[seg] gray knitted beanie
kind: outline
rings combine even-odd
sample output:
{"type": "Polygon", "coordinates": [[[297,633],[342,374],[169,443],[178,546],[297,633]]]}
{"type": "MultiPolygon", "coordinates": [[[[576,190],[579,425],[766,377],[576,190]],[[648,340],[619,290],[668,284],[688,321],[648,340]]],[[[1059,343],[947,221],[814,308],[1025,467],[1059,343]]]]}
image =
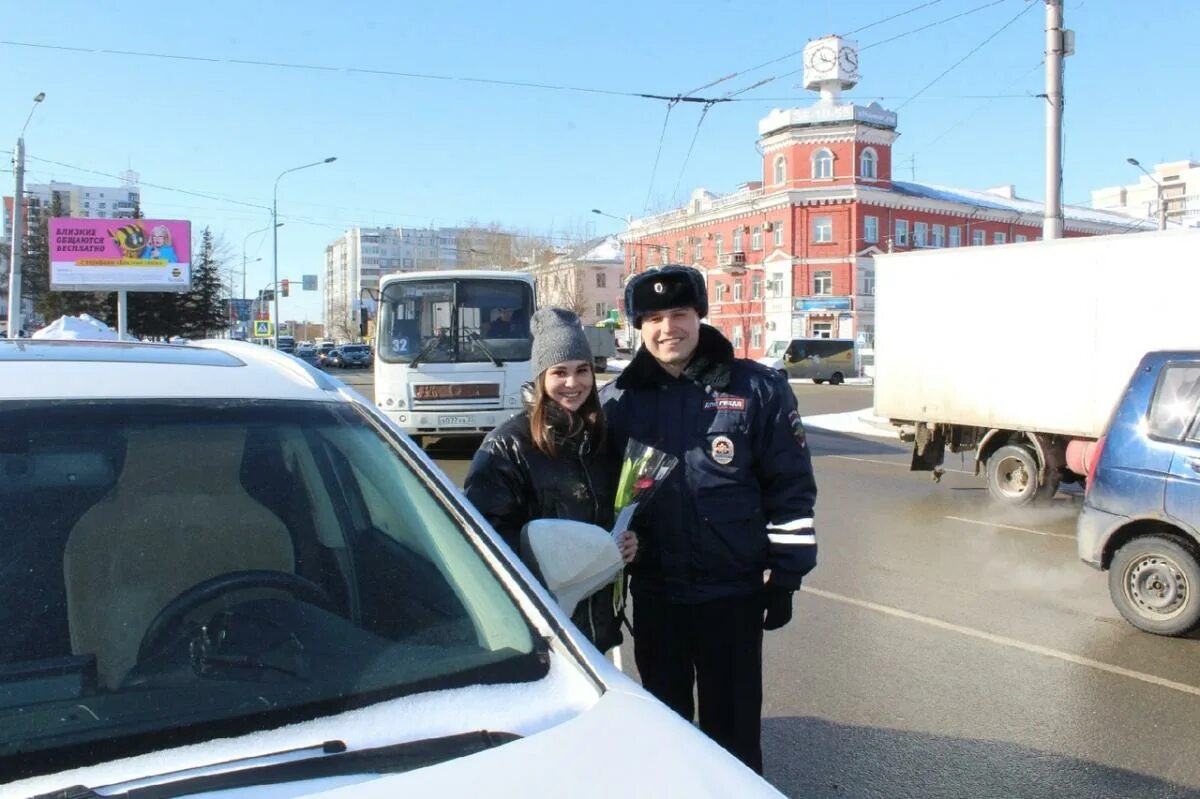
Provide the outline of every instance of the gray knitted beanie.
{"type": "Polygon", "coordinates": [[[535,377],[557,363],[575,360],[582,360],[592,363],[593,356],[579,317],[573,312],[567,309],[551,307],[538,310],[531,318],[532,346],[532,372],[535,377]]]}

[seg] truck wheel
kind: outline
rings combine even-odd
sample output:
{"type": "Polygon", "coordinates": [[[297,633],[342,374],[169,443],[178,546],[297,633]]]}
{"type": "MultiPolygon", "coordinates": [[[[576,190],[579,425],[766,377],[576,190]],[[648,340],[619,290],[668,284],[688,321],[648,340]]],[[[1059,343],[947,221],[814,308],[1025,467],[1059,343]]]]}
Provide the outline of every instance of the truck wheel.
{"type": "Polygon", "coordinates": [[[995,499],[1013,506],[1025,506],[1034,501],[1038,494],[1038,466],[1036,457],[1030,449],[1021,445],[1010,444],[997,449],[987,461],[987,483],[989,492],[995,499]]]}
{"type": "Polygon", "coordinates": [[[844,380],[843,374],[839,372],[835,372],[831,377],[829,381],[831,385],[837,386],[843,384],[844,380]]]}
{"type": "Polygon", "coordinates": [[[1111,563],[1108,578],[1110,596],[1122,616],[1135,627],[1154,634],[1169,636],[1182,636],[1200,627],[1200,597],[1193,594],[1200,589],[1200,566],[1195,549],[1173,537],[1161,535],[1147,535],[1131,540],[1116,552],[1111,563]]]}

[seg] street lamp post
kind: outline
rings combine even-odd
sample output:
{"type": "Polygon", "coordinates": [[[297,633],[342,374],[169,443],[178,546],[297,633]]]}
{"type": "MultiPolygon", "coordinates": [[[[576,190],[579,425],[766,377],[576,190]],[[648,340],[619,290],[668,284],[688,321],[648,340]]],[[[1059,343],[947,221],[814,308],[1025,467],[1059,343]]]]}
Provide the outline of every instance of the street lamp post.
{"type": "Polygon", "coordinates": [[[1158,228],[1160,230],[1165,230],[1167,226],[1167,218],[1164,194],[1164,186],[1156,177],[1143,167],[1137,159],[1131,157],[1126,159],[1128,163],[1138,169],[1149,178],[1156,185],[1158,228]]]}
{"type": "MultiPolygon", "coordinates": [[[[273,250],[273,283],[277,286],[279,282],[278,273],[278,241],[277,198],[279,182],[286,174],[336,161],[336,157],[328,157],[323,160],[283,170],[275,180],[273,190],[272,214],[273,250]]],[[[273,345],[278,350],[279,308],[279,293],[277,289],[274,298],[274,316],[273,345]]]]}
{"type": "Polygon", "coordinates": [[[24,133],[37,107],[45,98],[45,92],[39,92],[33,99],[33,105],[20,132],[13,155],[15,186],[13,210],[13,226],[8,293],[8,323],[7,336],[11,339],[19,337],[21,325],[21,259],[24,247],[24,160],[24,133]]]}

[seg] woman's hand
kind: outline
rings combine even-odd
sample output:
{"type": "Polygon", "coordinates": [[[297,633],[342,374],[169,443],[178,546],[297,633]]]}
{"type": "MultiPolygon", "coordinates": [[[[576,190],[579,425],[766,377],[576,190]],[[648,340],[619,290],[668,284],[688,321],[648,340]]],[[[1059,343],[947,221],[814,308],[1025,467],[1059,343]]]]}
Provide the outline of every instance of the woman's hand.
{"type": "Polygon", "coordinates": [[[618,548],[625,563],[629,564],[636,558],[638,547],[638,539],[636,533],[631,530],[627,530],[618,536],[617,542],[618,548]]]}

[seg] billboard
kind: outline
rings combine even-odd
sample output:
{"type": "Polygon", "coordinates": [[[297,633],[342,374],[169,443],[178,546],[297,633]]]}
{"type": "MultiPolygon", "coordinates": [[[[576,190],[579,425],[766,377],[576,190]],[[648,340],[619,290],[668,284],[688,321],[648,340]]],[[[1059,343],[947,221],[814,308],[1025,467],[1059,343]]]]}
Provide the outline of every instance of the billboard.
{"type": "Polygon", "coordinates": [[[250,299],[235,299],[226,300],[227,318],[234,323],[242,323],[250,321],[253,315],[252,308],[254,301],[250,299]]]}
{"type": "Polygon", "coordinates": [[[190,222],[174,220],[77,218],[52,218],[49,223],[50,285],[52,290],[185,292],[191,289],[190,250],[190,222]]]}

